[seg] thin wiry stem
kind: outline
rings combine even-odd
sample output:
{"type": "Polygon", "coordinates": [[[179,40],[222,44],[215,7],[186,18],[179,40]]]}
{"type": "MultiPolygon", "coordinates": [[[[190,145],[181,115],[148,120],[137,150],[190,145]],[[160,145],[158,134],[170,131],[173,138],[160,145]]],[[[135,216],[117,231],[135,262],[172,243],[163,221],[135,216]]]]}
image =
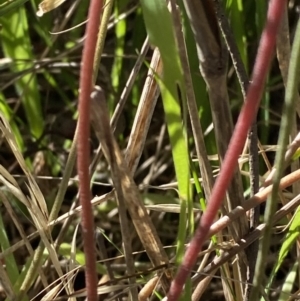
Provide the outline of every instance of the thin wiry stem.
{"type": "Polygon", "coordinates": [[[90,129],[90,97],[92,89],[93,71],[92,73],[93,67],[101,12],[103,5],[103,0],[91,0],[89,10],[88,17],[89,21],[86,28],[86,39],[84,44],[82,58],[80,74],[80,89],[78,109],[79,113],[78,128],[78,156],[77,161],[79,181],[79,194],[82,207],[82,225],[84,250],[86,259],[86,272],[85,270],[86,285],[88,300],[93,301],[98,300],[97,293],[96,254],[95,255],[94,236],[94,222],[91,203],[90,182],[89,170],[90,158],[90,147],[89,143],[90,129]]]}

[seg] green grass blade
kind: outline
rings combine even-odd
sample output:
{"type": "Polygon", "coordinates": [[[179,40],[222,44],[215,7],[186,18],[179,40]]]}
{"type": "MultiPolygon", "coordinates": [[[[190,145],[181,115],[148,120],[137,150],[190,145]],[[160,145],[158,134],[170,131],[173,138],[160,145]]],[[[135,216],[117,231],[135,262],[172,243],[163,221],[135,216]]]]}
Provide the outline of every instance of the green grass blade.
{"type": "MultiPolygon", "coordinates": [[[[70,260],[72,254],[71,245],[68,243],[62,243],[59,248],[58,253],[66,258],[70,260]]],[[[79,264],[83,266],[85,266],[85,256],[83,252],[79,250],[77,250],[75,256],[75,261],[79,264]]],[[[104,274],[107,273],[106,269],[103,265],[98,263],[96,268],[98,273],[100,274],[104,274]]]]}
{"type": "MultiPolygon", "coordinates": [[[[199,71],[199,62],[196,47],[194,36],[191,28],[189,19],[186,14],[186,12],[183,5],[181,5],[184,31],[187,52],[193,85],[194,92],[197,103],[198,108],[198,112],[202,127],[204,131],[212,124],[212,116],[210,107],[210,103],[208,97],[206,85],[200,72],[199,71]]],[[[213,154],[217,153],[217,150],[214,131],[210,131],[209,135],[205,136],[205,142],[207,151],[209,154],[213,154]]]]}
{"type": "Polygon", "coordinates": [[[240,53],[243,62],[245,67],[247,68],[248,64],[247,43],[247,39],[245,29],[245,23],[243,2],[240,0],[232,0],[228,5],[227,9],[230,13],[231,28],[232,28],[236,43],[240,53]]]}
{"type": "Polygon", "coordinates": [[[18,146],[23,152],[24,148],[24,142],[21,134],[19,130],[19,128],[17,124],[12,116],[14,115],[11,109],[7,103],[3,93],[0,93],[0,110],[7,120],[9,120],[11,127],[12,130],[18,146]]]}
{"type": "MultiPolygon", "coordinates": [[[[22,7],[0,18],[0,22],[3,26],[1,33],[0,31],[2,48],[5,56],[13,59],[17,63],[12,65],[11,70],[13,72],[19,72],[32,67],[34,65],[30,62],[34,59],[32,52],[32,45],[29,38],[27,18],[25,8],[22,7]]],[[[44,122],[41,107],[39,90],[35,74],[28,74],[19,78],[16,83],[15,87],[18,94],[21,98],[31,132],[35,138],[39,138],[43,132],[44,122]]]]}
{"type": "MultiPolygon", "coordinates": [[[[7,273],[12,284],[14,284],[17,280],[19,276],[19,273],[17,265],[13,254],[12,254],[5,256],[5,261],[6,269],[7,273]]],[[[2,215],[0,213],[0,235],[1,249],[4,250],[8,249],[10,246],[10,244],[9,239],[5,230],[5,227],[3,223],[2,215]]]]}
{"type": "Polygon", "coordinates": [[[285,282],[282,288],[278,301],[285,301],[289,299],[290,295],[295,284],[297,275],[299,263],[296,261],[292,269],[288,274],[285,280],[285,282]]]}
{"type": "MultiPolygon", "coordinates": [[[[115,92],[119,95],[120,84],[120,80],[122,77],[123,57],[124,53],[125,41],[126,30],[127,26],[126,23],[126,19],[123,19],[118,22],[115,27],[116,40],[115,51],[115,56],[111,74],[111,78],[112,86],[115,92]]],[[[115,3],[115,7],[114,12],[116,17],[118,17],[120,13],[121,8],[120,1],[116,1],[115,3]]],[[[114,101],[112,101],[116,98],[112,95],[110,96],[112,96],[109,102],[111,109],[114,107],[114,101]]]]}
{"type": "Polygon", "coordinates": [[[1,17],[20,7],[28,1],[29,0],[9,0],[1,4],[0,5],[0,17],[1,17]]]}
{"type": "Polygon", "coordinates": [[[183,121],[178,92],[179,88],[183,98],[185,95],[182,71],[179,58],[176,42],[174,37],[172,19],[165,2],[158,0],[141,0],[142,9],[146,27],[149,37],[151,43],[159,48],[164,68],[162,80],[158,81],[160,86],[167,125],[172,149],[172,153],[181,201],[181,211],[179,223],[177,258],[177,262],[180,262],[184,249],[184,244],[186,237],[186,215],[187,201],[190,196],[190,186],[189,181],[190,177],[188,145],[185,131],[182,125],[183,121]]]}
{"type": "Polygon", "coordinates": [[[142,7],[147,29],[151,43],[158,47],[162,58],[164,69],[164,74],[162,79],[159,83],[161,88],[164,107],[171,142],[176,173],[181,198],[187,199],[189,192],[189,180],[190,176],[189,167],[189,158],[185,134],[182,128],[182,120],[181,111],[177,89],[178,86],[181,90],[181,94],[184,98],[184,90],[182,72],[172,28],[172,23],[170,14],[164,2],[160,1],[152,1],[142,0],[142,7]]]}

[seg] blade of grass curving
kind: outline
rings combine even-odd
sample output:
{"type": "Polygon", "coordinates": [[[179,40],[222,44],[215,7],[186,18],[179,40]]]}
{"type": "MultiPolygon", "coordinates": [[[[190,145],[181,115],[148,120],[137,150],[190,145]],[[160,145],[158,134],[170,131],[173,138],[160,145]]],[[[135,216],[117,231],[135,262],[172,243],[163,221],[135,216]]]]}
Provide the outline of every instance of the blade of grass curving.
{"type": "MultiPolygon", "coordinates": [[[[2,48],[5,56],[21,61],[17,64],[13,64],[11,68],[12,72],[20,72],[28,68],[32,68],[33,66],[32,62],[34,59],[32,52],[32,45],[29,38],[27,18],[25,8],[22,7],[0,18],[0,22],[4,26],[0,32],[2,48]]],[[[21,97],[28,122],[30,130],[34,138],[39,138],[43,132],[44,124],[39,91],[35,74],[28,74],[19,78],[16,82],[15,87],[17,92],[21,97]]]]}
{"type": "MultiPolygon", "coordinates": [[[[264,238],[260,243],[258,258],[256,266],[254,280],[253,282],[254,286],[250,296],[251,300],[257,300],[259,295],[260,287],[264,274],[262,271],[264,271],[266,266],[266,258],[268,254],[272,229],[272,224],[273,216],[276,210],[277,204],[277,196],[279,189],[279,184],[284,168],[284,162],[286,149],[290,133],[292,117],[295,110],[295,104],[298,98],[298,87],[300,76],[299,72],[300,64],[300,22],[298,21],[293,45],[291,54],[291,58],[289,66],[288,79],[286,91],[285,100],[279,136],[278,140],[279,148],[276,154],[275,165],[276,170],[273,179],[273,188],[270,197],[268,198],[265,212],[264,219],[266,226],[264,238]]],[[[285,11],[283,7],[281,11],[285,11]]]]}
{"type": "Polygon", "coordinates": [[[156,0],[152,1],[146,0],[141,1],[145,21],[149,38],[151,43],[158,47],[163,64],[164,69],[162,79],[159,83],[160,85],[169,133],[171,142],[174,162],[180,195],[183,199],[187,198],[189,191],[188,178],[189,180],[189,157],[185,140],[185,135],[182,130],[182,122],[180,106],[177,90],[177,85],[181,92],[181,96],[184,97],[183,82],[183,77],[172,27],[172,22],[170,14],[166,5],[163,1],[156,0]]]}
{"type": "MultiPolygon", "coordinates": [[[[187,55],[187,51],[182,29],[180,18],[178,11],[173,1],[171,1],[172,9],[172,14],[174,22],[175,31],[177,42],[178,51],[181,62],[183,73],[183,78],[186,90],[186,95],[187,105],[188,111],[193,133],[193,137],[201,173],[203,181],[203,185],[206,197],[209,198],[213,184],[213,177],[211,167],[207,156],[207,152],[204,140],[204,137],[200,121],[199,119],[197,106],[192,79],[190,67],[187,55]]],[[[190,218],[190,222],[194,223],[194,219],[190,218]]],[[[191,224],[190,229],[195,228],[191,224]]],[[[192,205],[190,201],[188,206],[192,205]]],[[[195,231],[191,230],[191,234],[195,231]]]]}
{"type": "Polygon", "coordinates": [[[178,53],[173,31],[172,19],[169,11],[166,2],[158,0],[141,0],[143,14],[150,42],[158,47],[163,64],[163,73],[162,80],[157,79],[160,87],[168,130],[169,135],[172,148],[172,153],[181,201],[182,210],[182,214],[180,214],[177,256],[177,261],[181,261],[181,258],[184,246],[186,233],[186,213],[187,201],[190,195],[190,189],[189,180],[190,176],[189,167],[189,157],[185,131],[182,127],[182,118],[178,92],[177,90],[179,87],[181,97],[185,98],[185,93],[183,81],[183,76],[178,53]]]}
{"type": "MultiPolygon", "coordinates": [[[[185,45],[184,36],[183,38],[181,19],[179,9],[177,6],[176,1],[172,0],[170,2],[170,8],[177,48],[177,55],[180,62],[182,77],[182,85],[184,85],[184,93],[182,105],[182,112],[183,124],[187,125],[188,112],[189,114],[194,136],[196,138],[198,133],[203,140],[203,136],[199,119],[197,115],[197,109],[190,73],[185,45]],[[198,132],[194,132],[197,127],[198,132]]],[[[193,210],[193,203],[192,198],[188,190],[187,201],[183,203],[182,201],[179,220],[179,225],[177,237],[177,241],[186,241],[186,235],[191,236],[194,232],[194,223],[195,225],[193,210]]],[[[209,172],[211,169],[206,170],[203,166],[210,168],[208,161],[204,141],[200,142],[200,138],[199,139],[195,139],[197,152],[202,168],[203,176],[206,188],[209,186],[209,172]],[[205,159],[201,160],[200,143],[203,151],[202,156],[205,156],[205,159]]],[[[181,264],[185,248],[183,244],[179,244],[177,250],[176,261],[181,264]]],[[[188,288],[191,287],[187,281],[185,289],[185,294],[184,299],[190,300],[191,292],[188,288]]],[[[186,142],[186,147],[188,150],[188,145],[186,142]]],[[[212,172],[211,175],[211,179],[212,179],[212,172]]]]}
{"type": "Polygon", "coordinates": [[[184,261],[179,270],[171,286],[168,296],[168,301],[177,301],[188,276],[197,258],[198,254],[202,247],[203,243],[207,236],[208,231],[221,205],[227,188],[235,170],[239,156],[243,148],[247,137],[247,133],[257,112],[262,92],[269,66],[271,61],[277,33],[283,10],[286,1],[271,0],[269,3],[268,17],[268,21],[262,36],[256,61],[254,66],[251,83],[250,83],[245,103],[240,114],[222,166],[220,174],[214,186],[211,197],[206,210],[203,215],[194,237],[191,242],[185,254],[184,261]]]}
{"type": "Polygon", "coordinates": [[[5,138],[14,154],[14,155],[17,160],[27,179],[27,183],[26,183],[28,190],[34,194],[34,198],[30,204],[29,199],[25,197],[14,178],[7,172],[4,175],[3,173],[5,169],[0,165],[2,174],[8,179],[8,185],[13,186],[17,194],[17,197],[22,197],[18,200],[23,200],[23,202],[29,209],[36,213],[32,216],[39,218],[41,218],[41,222],[48,216],[48,212],[47,208],[46,203],[43,196],[39,190],[35,181],[25,162],[25,161],[19,149],[18,149],[16,141],[12,133],[12,131],[8,122],[5,118],[0,111],[0,128],[5,138]]]}
{"type": "MultiPolygon", "coordinates": [[[[80,1],[79,3],[80,5],[80,9],[76,9],[73,16],[70,21],[71,22],[70,27],[71,28],[79,24],[84,20],[86,19],[88,9],[89,5],[89,2],[84,2],[80,1]]],[[[71,37],[75,40],[76,38],[80,38],[80,32],[73,32],[75,33],[71,33],[71,37]]],[[[112,0],[112,5],[114,1],[112,0]]],[[[105,6],[110,5],[108,4],[104,6],[107,7],[105,6]]]]}

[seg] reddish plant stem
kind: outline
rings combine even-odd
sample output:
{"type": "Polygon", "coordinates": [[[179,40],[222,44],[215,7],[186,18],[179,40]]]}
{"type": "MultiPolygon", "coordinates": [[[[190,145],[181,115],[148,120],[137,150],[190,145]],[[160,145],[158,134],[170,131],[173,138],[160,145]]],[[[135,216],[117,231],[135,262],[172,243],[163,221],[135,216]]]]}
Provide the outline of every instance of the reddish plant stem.
{"type": "Polygon", "coordinates": [[[212,191],[211,197],[208,203],[206,211],[204,212],[194,236],[186,252],[182,263],[171,285],[168,297],[168,301],[177,301],[184,285],[196,261],[197,257],[208,234],[210,228],[225,196],[226,190],[232,178],[235,169],[236,169],[239,156],[244,146],[247,136],[248,131],[250,128],[257,113],[265,81],[273,55],[276,38],[283,11],[287,1],[285,0],[270,0],[266,25],[262,35],[252,75],[252,79],[248,89],[245,103],[241,111],[222,166],[219,176],[216,181],[212,191]]]}
{"type": "Polygon", "coordinates": [[[94,58],[100,20],[103,4],[103,0],[91,0],[88,15],[88,21],[86,28],[86,38],[83,49],[80,74],[80,88],[78,109],[79,113],[78,128],[78,144],[77,148],[78,152],[77,162],[79,181],[79,197],[82,208],[81,221],[83,236],[82,234],[85,256],[86,264],[85,277],[86,281],[87,299],[90,301],[97,301],[97,285],[96,260],[94,240],[94,223],[91,200],[89,168],[90,160],[90,147],[89,143],[90,131],[90,98],[93,82],[92,82],[94,58]]]}

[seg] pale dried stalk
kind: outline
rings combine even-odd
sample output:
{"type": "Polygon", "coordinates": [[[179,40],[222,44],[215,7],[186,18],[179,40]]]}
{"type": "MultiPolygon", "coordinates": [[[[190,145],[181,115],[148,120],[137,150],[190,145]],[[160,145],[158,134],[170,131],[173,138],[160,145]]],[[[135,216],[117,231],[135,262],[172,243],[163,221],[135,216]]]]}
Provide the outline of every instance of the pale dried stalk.
{"type": "Polygon", "coordinates": [[[147,134],[159,93],[159,90],[156,82],[154,78],[154,71],[160,76],[162,75],[162,64],[159,52],[156,47],[153,54],[147,78],[142,92],[137,111],[132,127],[126,151],[126,159],[128,167],[132,174],[134,174],[141,156],[147,136],[147,134]]]}
{"type": "MultiPolygon", "coordinates": [[[[96,124],[98,130],[95,132],[102,144],[104,155],[110,164],[116,191],[118,198],[124,198],[128,210],[131,216],[133,223],[141,241],[153,265],[156,266],[168,263],[168,258],[158,236],[155,228],[140,197],[138,189],[132,178],[118,145],[112,133],[109,122],[109,116],[104,97],[103,92],[99,90],[92,93],[92,113],[91,118],[94,128],[96,124]]],[[[162,285],[165,291],[168,292],[171,278],[166,274],[162,274],[162,285]]]]}
{"type": "MultiPolygon", "coordinates": [[[[124,193],[124,183],[122,183],[122,173],[125,173],[119,165],[123,164],[121,159],[118,158],[122,156],[120,150],[113,150],[117,147],[113,137],[112,130],[110,131],[109,116],[104,97],[103,91],[99,89],[95,92],[92,92],[91,119],[94,128],[97,136],[102,145],[105,156],[111,168],[111,174],[114,185],[119,212],[120,225],[122,236],[123,246],[128,274],[134,274],[135,271],[131,245],[131,236],[129,228],[125,204],[126,193],[124,193]]],[[[136,300],[138,295],[137,288],[133,286],[130,291],[131,296],[130,297],[131,300],[136,300]]],[[[137,280],[133,277],[129,279],[130,284],[134,284],[137,280]]]]}

